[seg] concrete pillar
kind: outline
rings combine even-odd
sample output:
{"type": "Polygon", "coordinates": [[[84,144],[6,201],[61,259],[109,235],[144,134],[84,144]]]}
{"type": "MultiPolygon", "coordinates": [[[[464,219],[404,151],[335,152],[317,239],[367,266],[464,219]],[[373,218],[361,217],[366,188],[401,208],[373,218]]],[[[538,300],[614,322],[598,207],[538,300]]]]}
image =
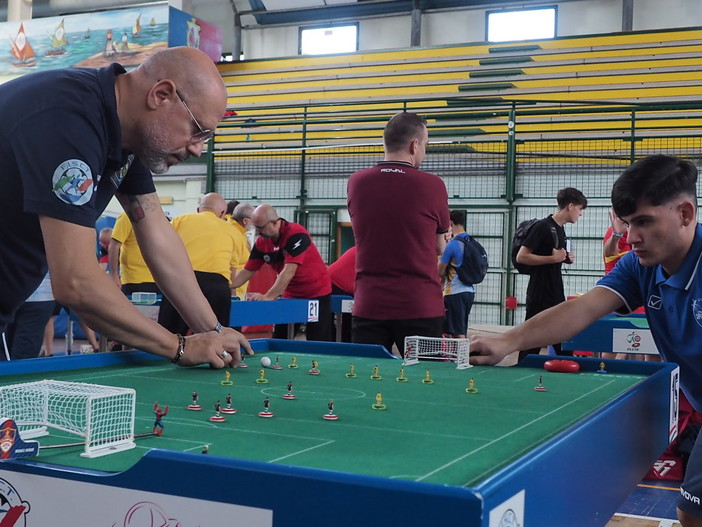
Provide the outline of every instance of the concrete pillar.
{"type": "Polygon", "coordinates": [[[14,22],[22,20],[28,20],[32,18],[32,0],[9,0],[8,5],[8,11],[7,22],[14,22]]]}
{"type": "Polygon", "coordinates": [[[622,31],[627,32],[633,30],[633,10],[634,0],[623,0],[622,21],[622,31]]]}

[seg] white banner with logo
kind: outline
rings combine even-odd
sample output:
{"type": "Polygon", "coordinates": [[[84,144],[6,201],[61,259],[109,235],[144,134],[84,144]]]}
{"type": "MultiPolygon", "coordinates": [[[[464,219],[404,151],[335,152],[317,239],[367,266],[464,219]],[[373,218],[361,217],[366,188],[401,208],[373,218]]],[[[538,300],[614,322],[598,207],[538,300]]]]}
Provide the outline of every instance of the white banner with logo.
{"type": "MultiPolygon", "coordinates": [[[[221,527],[224,521],[228,525],[240,525],[250,527],[273,527],[273,510],[196,499],[68,480],[0,470],[0,497],[6,505],[0,510],[0,525],[11,527],[43,527],[55,525],[78,527],[221,527]]],[[[160,478],[160,474],[153,474],[153,478],[160,478]]]]}

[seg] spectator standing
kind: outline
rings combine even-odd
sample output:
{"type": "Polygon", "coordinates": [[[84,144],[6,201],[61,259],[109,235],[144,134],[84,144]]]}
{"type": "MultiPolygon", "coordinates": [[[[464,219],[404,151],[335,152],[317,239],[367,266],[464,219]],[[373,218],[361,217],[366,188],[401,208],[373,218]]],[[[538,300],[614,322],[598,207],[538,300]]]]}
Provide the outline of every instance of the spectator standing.
{"type": "Polygon", "coordinates": [[[145,261],[140,248],[131,222],[126,213],[122,213],[117,219],[114,226],[108,252],[109,266],[111,270],[110,276],[125,295],[130,295],[135,292],[149,292],[161,294],[159,289],[148,266],[145,261]]]}
{"type": "MultiPolygon", "coordinates": [[[[218,193],[210,193],[202,196],[196,213],[189,213],[178,216],[172,220],[173,227],[183,242],[191,262],[199,287],[222,326],[229,326],[231,307],[230,282],[236,271],[235,266],[240,259],[239,253],[242,248],[242,241],[232,226],[225,219],[226,201],[218,193]]],[[[185,334],[190,328],[167,298],[162,301],[158,322],[174,333],[185,334]]]]}
{"type": "MultiPolygon", "coordinates": [[[[254,231],[251,218],[253,214],[254,208],[250,203],[237,203],[237,204],[232,211],[232,213],[227,219],[228,223],[232,225],[237,235],[236,263],[235,268],[238,271],[243,269],[250,255],[252,245],[247,234],[254,231]]],[[[237,288],[233,291],[234,295],[241,300],[245,301],[248,283],[237,288]]]]}
{"type": "MultiPolygon", "coordinates": [[[[356,247],[354,246],[345,251],[337,260],[328,266],[328,270],[332,285],[332,294],[354,296],[356,273],[356,247]]],[[[351,342],[351,330],[352,318],[351,313],[335,313],[335,326],[341,324],[341,342],[351,342]]]]}
{"type": "Polygon", "coordinates": [[[394,342],[403,355],[405,336],[414,335],[441,337],[444,309],[441,286],[437,271],[437,259],[445,248],[444,234],[449,228],[448,196],[444,182],[438,176],[417,169],[425,158],[428,135],[426,120],[415,113],[402,112],[392,117],[384,129],[384,160],[373,167],[352,174],[348,183],[348,206],[357,247],[356,267],[357,271],[352,324],[352,340],[358,343],[381,344],[391,351],[394,342]]]}
{"type": "MultiPolygon", "coordinates": [[[[281,295],[285,298],[300,298],[315,299],[319,301],[319,321],[307,323],[306,336],[307,340],[323,341],[332,341],[331,314],[331,283],[326,266],[308,231],[302,226],[279,217],[275,209],[267,204],[262,204],[254,210],[252,217],[254,227],[259,234],[245,268],[237,273],[233,281],[232,287],[238,287],[247,282],[266,262],[278,273],[275,281],[267,293],[248,293],[249,300],[276,300],[281,295]]],[[[286,326],[276,324],[273,337],[278,338],[287,338],[286,326]]]]}
{"type": "MultiPolygon", "coordinates": [[[[556,212],[534,224],[528,233],[516,257],[518,263],[531,266],[531,272],[527,288],[526,305],[526,320],[551,307],[565,301],[564,287],[561,271],[562,264],[574,264],[575,254],[570,249],[564,228],[566,223],[575,223],[582,215],[587,205],[587,200],[583,193],[575,188],[570,187],[559,190],[556,198],[558,207],[556,212]]],[[[541,348],[520,350],[519,362],[529,353],[538,354],[541,348]]],[[[558,355],[572,355],[572,352],[562,352],[560,343],[550,343],[558,355]]]]}
{"type": "Polygon", "coordinates": [[[4,353],[0,354],[0,360],[15,360],[31,358],[35,358],[40,355],[45,327],[52,315],[55,303],[52,293],[49,273],[47,273],[39,286],[17,310],[12,321],[2,335],[2,346],[4,353]]]}
{"type": "Polygon", "coordinates": [[[454,237],[447,243],[446,248],[438,263],[438,273],[443,281],[443,296],[445,309],[444,334],[454,338],[466,338],[468,331],[468,320],[475,297],[476,290],[474,284],[465,284],[459,278],[456,269],[463,263],[464,249],[464,243],[460,239],[468,240],[468,236],[465,230],[465,223],[466,215],[464,211],[454,211],[450,212],[451,231],[454,237]]]}
{"type": "Polygon", "coordinates": [[[99,233],[98,240],[99,246],[98,259],[100,267],[104,272],[109,273],[109,245],[111,240],[113,229],[109,227],[104,227],[99,233]]]}

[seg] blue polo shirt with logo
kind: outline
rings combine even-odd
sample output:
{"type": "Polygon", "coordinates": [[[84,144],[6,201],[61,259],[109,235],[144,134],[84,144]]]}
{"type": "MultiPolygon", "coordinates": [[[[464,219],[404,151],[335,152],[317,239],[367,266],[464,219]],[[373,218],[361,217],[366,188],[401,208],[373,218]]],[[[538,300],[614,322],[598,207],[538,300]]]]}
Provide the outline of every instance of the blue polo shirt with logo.
{"type": "Polygon", "coordinates": [[[126,71],[119,65],[114,64],[100,69],[58,69],[26,75],[0,85],[0,328],[10,320],[13,312],[38,286],[47,270],[43,240],[38,217],[43,215],[92,228],[118,188],[126,194],[142,195],[155,191],[150,171],[129,152],[122,149],[120,125],[116,109],[115,78],[126,71]]]}
{"type": "Polygon", "coordinates": [[[645,306],[647,319],[657,348],[665,360],[679,364],[681,388],[696,410],[702,410],[702,265],[702,225],[698,224],[693,243],[680,269],[673,275],[667,276],[661,266],[647,267],[642,266],[633,251],[624,256],[617,264],[613,271],[600,280],[596,286],[609,289],[621,297],[625,304],[621,314],[628,313],[641,306],[645,306]]]}

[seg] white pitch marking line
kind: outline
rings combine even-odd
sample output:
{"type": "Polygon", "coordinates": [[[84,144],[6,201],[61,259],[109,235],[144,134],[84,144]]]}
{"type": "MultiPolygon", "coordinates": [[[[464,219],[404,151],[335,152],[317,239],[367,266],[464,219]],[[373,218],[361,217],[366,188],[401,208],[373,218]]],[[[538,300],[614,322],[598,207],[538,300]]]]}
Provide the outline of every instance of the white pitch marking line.
{"type": "Polygon", "coordinates": [[[570,405],[582,399],[614,382],[615,381],[611,381],[562,405],[543,415],[501,436],[449,462],[426,474],[417,479],[416,481],[421,481],[462,460],[512,435],[517,433],[530,426],[534,423],[544,419],[570,405]]]}
{"type": "Polygon", "coordinates": [[[330,441],[298,451],[289,454],[278,458],[273,459],[268,462],[272,463],[277,462],[287,458],[291,457],[316,449],[326,446],[335,442],[334,440],[330,440],[330,441]]]}

